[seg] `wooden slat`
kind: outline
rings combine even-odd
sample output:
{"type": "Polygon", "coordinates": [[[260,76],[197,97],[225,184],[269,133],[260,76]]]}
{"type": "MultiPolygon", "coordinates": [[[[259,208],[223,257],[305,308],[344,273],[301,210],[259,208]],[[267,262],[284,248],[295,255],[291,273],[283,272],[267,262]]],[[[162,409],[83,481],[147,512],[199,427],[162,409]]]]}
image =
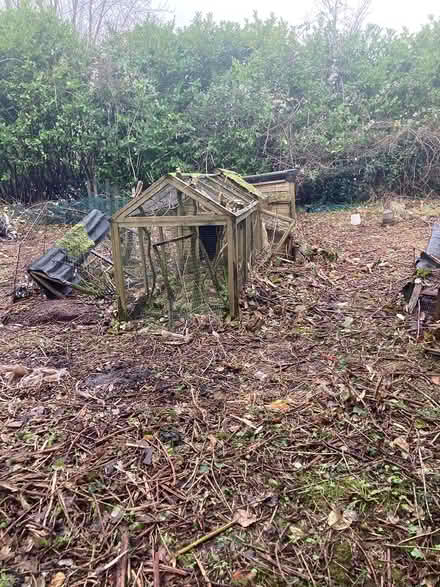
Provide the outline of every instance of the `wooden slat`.
{"type": "Polygon", "coordinates": [[[259,188],[266,186],[279,185],[283,185],[287,183],[287,181],[285,180],[272,180],[274,181],[269,181],[253,183],[252,185],[259,186],[259,188]]]}
{"type": "Polygon", "coordinates": [[[237,318],[239,314],[238,291],[237,253],[236,244],[236,227],[231,219],[227,224],[227,245],[228,267],[228,289],[230,312],[232,318],[237,318]]]}
{"type": "Polygon", "coordinates": [[[257,205],[258,205],[255,201],[241,211],[237,217],[237,223],[239,223],[245,219],[245,218],[251,214],[257,209],[257,205]]]}
{"type": "Polygon", "coordinates": [[[116,285],[117,285],[120,318],[124,320],[127,318],[127,304],[123,274],[121,249],[120,244],[120,233],[118,224],[112,221],[111,228],[111,234],[113,257],[114,269],[116,285]]]}
{"type": "Polygon", "coordinates": [[[227,183],[223,182],[217,178],[211,177],[209,179],[209,183],[214,184],[220,190],[218,191],[223,191],[227,193],[230,193],[232,197],[244,200],[249,203],[257,200],[257,196],[252,196],[252,194],[243,188],[243,191],[234,185],[228,185],[227,183]]]}
{"type": "Polygon", "coordinates": [[[166,185],[167,175],[158,180],[154,183],[137,197],[129,202],[117,212],[113,215],[112,219],[116,220],[127,217],[130,214],[159,192],[166,185]]]}
{"type": "Polygon", "coordinates": [[[272,211],[278,215],[282,215],[286,217],[290,217],[290,207],[289,202],[287,202],[280,204],[272,206],[271,207],[272,211]]]}
{"type": "Polygon", "coordinates": [[[144,287],[144,291],[147,296],[149,292],[148,284],[147,267],[147,263],[144,242],[144,234],[142,228],[138,228],[137,230],[139,242],[140,252],[141,254],[142,268],[144,287]]]}
{"type": "Polygon", "coordinates": [[[266,209],[264,209],[262,213],[264,217],[264,215],[266,215],[285,221],[289,223],[289,225],[292,221],[292,218],[272,212],[266,209]]]}
{"type": "Polygon", "coordinates": [[[205,194],[200,193],[193,187],[188,185],[176,177],[172,176],[168,176],[169,182],[174,185],[177,189],[186,194],[195,200],[209,207],[214,212],[216,212],[220,215],[232,217],[234,216],[234,214],[205,194]]]}
{"type": "Polygon", "coordinates": [[[269,205],[274,204],[278,202],[285,203],[289,203],[289,201],[290,197],[288,192],[284,192],[280,192],[268,195],[266,201],[269,205]]]}
{"type": "Polygon", "coordinates": [[[210,215],[188,215],[184,216],[150,216],[126,218],[115,222],[121,227],[139,227],[156,225],[157,226],[189,226],[218,225],[225,225],[228,221],[230,219],[224,216],[210,215]]]}
{"type": "Polygon", "coordinates": [[[256,233],[254,236],[254,240],[257,251],[258,252],[262,251],[263,245],[263,225],[262,227],[263,221],[263,217],[262,213],[261,208],[259,208],[256,213],[257,217],[256,224],[256,233]]]}
{"type": "Polygon", "coordinates": [[[284,192],[288,193],[288,182],[270,182],[262,184],[254,184],[257,189],[261,192],[266,195],[267,194],[280,192],[284,192]]]}
{"type": "Polygon", "coordinates": [[[243,249],[244,261],[244,286],[247,282],[248,278],[248,266],[250,255],[249,239],[250,229],[250,225],[251,217],[248,216],[244,221],[243,249]]]}
{"type": "Polygon", "coordinates": [[[293,182],[289,182],[289,189],[290,211],[290,216],[294,219],[296,219],[296,184],[293,182]]]}

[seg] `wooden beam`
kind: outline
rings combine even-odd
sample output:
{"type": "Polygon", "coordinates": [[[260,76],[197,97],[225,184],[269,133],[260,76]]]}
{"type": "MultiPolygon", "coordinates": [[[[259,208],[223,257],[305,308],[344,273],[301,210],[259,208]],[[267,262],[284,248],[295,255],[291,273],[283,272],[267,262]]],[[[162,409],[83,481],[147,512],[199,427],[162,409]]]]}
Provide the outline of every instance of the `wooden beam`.
{"type": "Polygon", "coordinates": [[[257,205],[258,205],[256,201],[255,201],[249,205],[241,211],[240,212],[237,216],[237,222],[239,223],[249,216],[251,214],[257,209],[257,205]]]}
{"type": "Polygon", "coordinates": [[[186,235],[176,237],[156,243],[153,244],[153,247],[157,247],[161,246],[165,244],[172,243],[184,240],[192,237],[191,233],[186,235]]]}
{"type": "Polygon", "coordinates": [[[212,209],[212,211],[224,216],[232,217],[234,214],[219,204],[213,199],[207,195],[199,192],[196,188],[192,186],[187,184],[176,177],[172,176],[168,176],[169,182],[173,184],[177,189],[193,198],[195,200],[202,204],[206,205],[212,209]]]}
{"type": "Polygon", "coordinates": [[[228,223],[229,218],[224,216],[210,215],[189,215],[185,216],[147,216],[127,218],[114,221],[121,227],[131,227],[160,226],[185,226],[220,225],[224,225],[228,223]]]}
{"type": "Polygon", "coordinates": [[[256,213],[256,234],[254,235],[255,241],[255,246],[258,252],[262,251],[263,245],[263,240],[262,236],[263,232],[263,223],[261,207],[260,205],[256,213]]]}
{"type": "Polygon", "coordinates": [[[144,242],[144,233],[141,227],[137,229],[142,265],[142,269],[145,295],[149,295],[149,289],[147,269],[147,263],[144,242]]]}
{"type": "Polygon", "coordinates": [[[243,236],[243,249],[244,265],[243,269],[244,275],[244,281],[243,285],[247,284],[248,276],[248,264],[250,255],[249,240],[249,233],[250,219],[248,215],[243,222],[243,227],[244,231],[243,236]]]}
{"type": "Polygon", "coordinates": [[[112,221],[111,226],[111,234],[113,258],[115,278],[118,294],[118,306],[120,319],[126,320],[128,312],[122,264],[122,259],[120,243],[120,232],[118,224],[112,221]]]}
{"type": "MultiPolygon", "coordinates": [[[[244,200],[249,203],[258,201],[258,197],[254,196],[244,188],[241,189],[234,185],[229,185],[215,177],[212,177],[208,180],[210,184],[214,184],[218,189],[231,194],[234,198],[238,198],[244,200]]],[[[203,176],[201,179],[203,180],[203,176]]]]}
{"type": "Polygon", "coordinates": [[[289,198],[289,206],[290,214],[291,218],[292,218],[296,220],[296,186],[295,182],[291,181],[289,183],[288,181],[289,192],[288,190],[289,198]]]}
{"type": "Polygon", "coordinates": [[[263,209],[262,212],[263,216],[266,215],[282,220],[289,223],[289,225],[292,221],[292,218],[290,217],[278,214],[279,213],[272,212],[266,209],[263,209]]]}
{"type": "Polygon", "coordinates": [[[167,175],[158,180],[154,183],[137,197],[129,202],[123,207],[113,215],[112,219],[116,221],[117,220],[126,217],[140,207],[147,201],[159,192],[166,185],[167,175]]]}
{"type": "Polygon", "coordinates": [[[237,241],[236,234],[236,226],[231,219],[227,224],[227,244],[228,266],[228,288],[229,302],[231,318],[236,319],[239,315],[238,277],[237,264],[237,249],[236,245],[237,241]]]}
{"type": "MultiPolygon", "coordinates": [[[[178,267],[180,272],[182,272],[184,268],[184,243],[180,241],[177,246],[178,262],[178,267]]],[[[176,216],[185,216],[185,209],[182,194],[178,189],[177,193],[177,197],[178,207],[176,211],[176,216]]],[[[177,226],[177,234],[180,238],[184,236],[184,230],[182,226],[177,226]]]]}

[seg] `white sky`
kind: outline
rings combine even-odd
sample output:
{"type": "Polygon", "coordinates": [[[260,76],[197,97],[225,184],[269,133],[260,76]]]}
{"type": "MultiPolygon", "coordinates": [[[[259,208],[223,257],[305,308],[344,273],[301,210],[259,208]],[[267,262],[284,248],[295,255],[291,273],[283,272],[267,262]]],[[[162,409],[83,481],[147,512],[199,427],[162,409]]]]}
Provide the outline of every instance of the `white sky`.
{"type": "MultiPolygon", "coordinates": [[[[168,0],[167,4],[174,13],[177,25],[182,26],[189,23],[196,12],[208,13],[212,12],[216,20],[229,20],[242,21],[247,17],[251,18],[253,11],[257,10],[260,17],[267,17],[272,12],[293,24],[297,24],[303,21],[313,8],[313,1],[287,0],[168,0]]],[[[405,26],[412,30],[417,30],[419,26],[427,21],[427,16],[431,14],[440,18],[440,0],[373,0],[367,21],[396,29],[400,29],[405,26]]]]}

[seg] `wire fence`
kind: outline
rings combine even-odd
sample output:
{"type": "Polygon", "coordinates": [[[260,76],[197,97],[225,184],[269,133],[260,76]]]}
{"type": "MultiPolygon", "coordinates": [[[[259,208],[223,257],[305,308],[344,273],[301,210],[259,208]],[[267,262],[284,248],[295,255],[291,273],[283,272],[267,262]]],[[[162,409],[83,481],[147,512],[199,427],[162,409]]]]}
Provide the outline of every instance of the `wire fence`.
{"type": "Polygon", "coordinates": [[[170,328],[178,321],[186,319],[195,314],[223,315],[228,305],[227,280],[225,257],[221,252],[223,240],[223,227],[210,227],[205,228],[162,227],[131,229],[121,228],[121,252],[129,319],[147,318],[167,320],[170,328]]]}

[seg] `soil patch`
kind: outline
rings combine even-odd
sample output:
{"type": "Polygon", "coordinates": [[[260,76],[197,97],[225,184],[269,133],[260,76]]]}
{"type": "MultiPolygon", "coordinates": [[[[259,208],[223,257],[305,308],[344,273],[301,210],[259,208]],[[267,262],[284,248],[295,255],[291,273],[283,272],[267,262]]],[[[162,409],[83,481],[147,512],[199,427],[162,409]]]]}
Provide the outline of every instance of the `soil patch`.
{"type": "Polygon", "coordinates": [[[59,300],[37,300],[34,298],[22,306],[18,304],[11,309],[6,318],[7,323],[12,323],[30,326],[35,326],[47,324],[74,322],[77,324],[86,325],[96,324],[102,320],[102,313],[95,304],[89,304],[69,299],[59,300]]]}

